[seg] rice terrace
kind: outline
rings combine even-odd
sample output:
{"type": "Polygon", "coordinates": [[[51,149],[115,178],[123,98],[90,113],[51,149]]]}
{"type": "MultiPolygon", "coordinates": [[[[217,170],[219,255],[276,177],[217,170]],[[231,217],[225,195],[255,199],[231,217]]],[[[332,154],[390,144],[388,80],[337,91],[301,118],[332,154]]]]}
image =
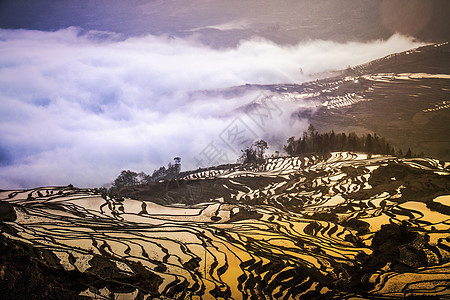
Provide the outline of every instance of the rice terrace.
{"type": "Polygon", "coordinates": [[[211,297],[218,298],[249,299],[325,298],[348,299],[355,297],[388,297],[448,295],[450,244],[448,233],[450,225],[449,184],[450,164],[431,159],[408,159],[386,156],[337,152],[325,157],[314,155],[268,159],[264,164],[221,170],[210,170],[180,178],[180,187],[172,183],[171,197],[190,203],[157,204],[167,203],[167,199],[135,200],[146,196],[123,198],[100,194],[94,190],[69,187],[42,188],[24,191],[2,193],[2,207],[13,206],[15,217],[2,225],[2,265],[17,272],[26,266],[7,264],[10,256],[29,254],[32,261],[31,272],[41,272],[50,277],[41,279],[57,290],[69,287],[72,292],[85,296],[110,298],[155,297],[161,295],[174,299],[211,297]],[[15,247],[12,254],[6,247],[15,247]]]}
{"type": "Polygon", "coordinates": [[[158,300],[363,299],[450,299],[450,0],[384,0],[182,1],[164,0],[95,1],[1,0],[0,5],[0,299],[135,299],[158,300]]]}

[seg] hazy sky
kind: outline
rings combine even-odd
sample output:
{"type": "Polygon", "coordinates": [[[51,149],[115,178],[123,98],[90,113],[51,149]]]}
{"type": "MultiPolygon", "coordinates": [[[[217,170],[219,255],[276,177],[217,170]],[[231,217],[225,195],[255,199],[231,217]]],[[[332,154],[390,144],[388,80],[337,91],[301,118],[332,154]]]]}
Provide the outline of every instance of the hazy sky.
{"type": "Polygon", "coordinates": [[[217,162],[207,159],[214,151],[226,154],[229,161],[236,161],[235,149],[228,144],[226,139],[234,125],[245,126],[254,136],[282,142],[291,135],[299,135],[309,121],[291,118],[291,113],[304,107],[314,108],[314,101],[297,104],[277,104],[276,113],[269,123],[259,126],[238,109],[263,95],[260,91],[252,90],[237,96],[196,92],[246,84],[297,83],[314,79],[314,73],[360,64],[376,58],[415,47],[426,41],[438,41],[448,28],[438,30],[445,21],[439,18],[441,12],[435,7],[443,1],[424,1],[431,4],[423,6],[422,2],[410,1],[408,15],[397,12],[404,20],[403,24],[393,20],[392,10],[403,1],[391,1],[387,4],[380,1],[87,1],[2,1],[0,6],[0,189],[21,188],[49,185],[99,186],[112,180],[124,169],[148,172],[166,164],[175,156],[181,156],[184,169],[196,168],[200,159],[205,164],[217,162]],[[414,25],[404,28],[411,15],[416,16],[414,25]]]}
{"type": "Polygon", "coordinates": [[[311,39],[331,40],[340,42],[353,41],[367,41],[375,39],[388,39],[394,32],[415,37],[423,41],[436,41],[447,39],[450,34],[450,22],[448,16],[450,12],[450,1],[446,0],[303,0],[252,1],[232,0],[188,0],[184,1],[174,0],[75,0],[0,0],[0,28],[22,28],[42,30],[54,30],[75,26],[88,30],[110,31],[130,36],[167,34],[180,37],[195,34],[202,42],[216,46],[234,46],[242,39],[248,39],[255,35],[280,43],[296,44],[300,41],[311,39]]]}

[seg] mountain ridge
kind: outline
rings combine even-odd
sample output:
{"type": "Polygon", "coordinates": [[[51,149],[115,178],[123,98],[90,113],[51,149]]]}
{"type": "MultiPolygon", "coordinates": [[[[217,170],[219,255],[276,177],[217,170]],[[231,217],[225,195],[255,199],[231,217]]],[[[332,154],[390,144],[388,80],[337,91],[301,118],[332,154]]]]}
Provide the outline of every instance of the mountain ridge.
{"type": "Polygon", "coordinates": [[[409,148],[443,160],[450,160],[450,143],[446,133],[450,131],[450,124],[448,98],[450,94],[449,84],[450,76],[450,46],[448,41],[412,49],[401,53],[392,54],[368,63],[339,71],[337,76],[298,84],[246,85],[218,91],[218,95],[239,96],[250,90],[261,90],[264,95],[236,110],[242,112],[256,111],[262,104],[257,101],[265,101],[264,97],[277,104],[290,103],[299,104],[298,108],[291,112],[291,119],[311,123],[321,132],[334,131],[365,133],[376,133],[385,137],[394,147],[405,150],[409,148]]]}

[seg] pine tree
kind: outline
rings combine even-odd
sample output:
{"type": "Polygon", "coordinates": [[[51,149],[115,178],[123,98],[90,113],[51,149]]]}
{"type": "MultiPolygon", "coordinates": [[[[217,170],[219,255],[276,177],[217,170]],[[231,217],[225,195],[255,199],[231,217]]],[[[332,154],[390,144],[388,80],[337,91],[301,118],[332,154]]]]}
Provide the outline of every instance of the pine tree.
{"type": "Polygon", "coordinates": [[[373,148],[373,139],[371,135],[372,134],[367,134],[365,141],[365,152],[369,154],[372,154],[373,150],[374,146],[373,148]]]}
{"type": "Polygon", "coordinates": [[[412,158],[412,155],[411,150],[409,147],[408,150],[405,156],[405,158],[412,158]]]}
{"type": "MultiPolygon", "coordinates": [[[[374,154],[395,155],[403,158],[403,153],[401,149],[397,151],[382,137],[379,137],[376,133],[373,135],[369,134],[365,134],[358,136],[355,132],[351,132],[348,136],[344,133],[337,134],[333,131],[325,133],[318,133],[311,124],[308,129],[309,133],[303,131],[303,136],[297,140],[293,137],[290,137],[287,141],[287,145],[284,146],[284,150],[290,155],[295,155],[314,152],[321,153],[340,151],[363,151],[370,155],[374,154]]],[[[415,157],[410,148],[409,148],[406,157],[415,157]]]]}

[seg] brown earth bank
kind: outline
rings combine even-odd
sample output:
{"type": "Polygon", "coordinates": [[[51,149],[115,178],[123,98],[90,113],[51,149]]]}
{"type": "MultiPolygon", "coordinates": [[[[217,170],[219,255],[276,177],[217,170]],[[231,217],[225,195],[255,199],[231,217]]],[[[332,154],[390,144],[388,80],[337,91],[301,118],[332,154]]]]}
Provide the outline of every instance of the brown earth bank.
{"type": "MultiPolygon", "coordinates": [[[[113,263],[100,256],[96,256],[89,262],[91,266],[87,272],[71,271],[64,270],[57,257],[49,250],[36,248],[24,243],[10,240],[0,234],[0,299],[91,299],[91,297],[78,295],[89,288],[95,292],[105,287],[116,292],[125,292],[134,291],[137,286],[147,293],[158,295],[157,286],[161,283],[161,279],[156,275],[146,270],[141,265],[135,264],[136,275],[128,277],[122,274],[113,263]]],[[[4,224],[0,224],[3,232],[9,230],[4,224]]]]}
{"type": "Polygon", "coordinates": [[[272,158],[262,163],[187,173],[177,180],[127,188],[119,195],[103,194],[97,190],[68,187],[37,188],[32,190],[1,192],[1,210],[3,218],[0,229],[0,296],[7,299],[51,299],[93,297],[141,299],[145,297],[167,299],[353,299],[385,299],[446,297],[449,293],[450,219],[448,197],[450,193],[450,170],[446,163],[426,158],[406,158],[345,152],[326,155],[312,155],[272,158]]]}

